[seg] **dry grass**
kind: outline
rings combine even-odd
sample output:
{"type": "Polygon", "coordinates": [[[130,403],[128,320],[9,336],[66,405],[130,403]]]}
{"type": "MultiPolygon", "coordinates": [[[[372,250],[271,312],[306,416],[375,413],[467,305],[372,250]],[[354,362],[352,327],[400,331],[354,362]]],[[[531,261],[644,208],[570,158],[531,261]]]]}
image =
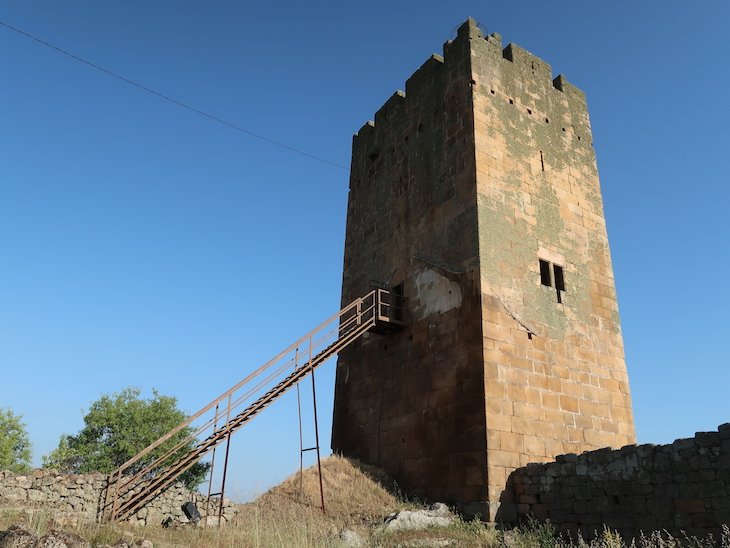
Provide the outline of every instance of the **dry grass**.
{"type": "MultiPolygon", "coordinates": [[[[380,470],[342,457],[332,455],[322,461],[322,475],[327,521],[339,523],[343,526],[350,526],[382,519],[384,515],[397,510],[416,507],[414,505],[403,501],[396,484],[380,470]]],[[[318,467],[314,466],[304,470],[301,480],[298,472],[262,495],[253,504],[264,510],[294,512],[316,510],[321,513],[318,467]]]]}
{"type": "MultiPolygon", "coordinates": [[[[279,546],[308,548],[339,546],[338,534],[342,529],[349,528],[368,538],[371,524],[380,522],[388,513],[416,506],[395,495],[397,489],[393,481],[377,469],[358,464],[339,456],[330,456],[322,461],[322,469],[326,514],[321,511],[319,484],[319,477],[316,466],[304,470],[301,480],[298,472],[262,495],[255,501],[241,506],[241,510],[235,521],[220,528],[182,527],[167,529],[160,527],[136,528],[122,525],[109,526],[87,523],[65,529],[74,532],[96,544],[113,544],[120,539],[124,531],[132,532],[136,539],[147,538],[159,547],[260,547],[279,546]]],[[[31,512],[16,512],[0,516],[0,531],[15,523],[24,525],[39,536],[56,525],[49,513],[39,510],[31,512]]]]}
{"type": "Polygon", "coordinates": [[[391,512],[414,507],[395,495],[397,488],[392,480],[375,468],[365,466],[338,456],[330,456],[322,461],[322,477],[326,512],[322,513],[319,486],[319,477],[316,466],[305,469],[301,479],[298,472],[262,495],[254,502],[242,506],[240,515],[228,529],[255,532],[255,536],[249,538],[247,546],[293,546],[308,547],[336,545],[338,533],[344,528],[353,529],[364,536],[368,535],[369,526],[380,521],[391,512]]]}
{"type": "MultiPolygon", "coordinates": [[[[149,539],[158,547],[244,548],[251,547],[324,548],[342,546],[338,534],[344,529],[355,531],[370,547],[427,547],[438,546],[461,547],[558,548],[626,548],[617,534],[605,531],[592,541],[567,542],[559,538],[549,523],[533,523],[504,533],[482,523],[459,521],[447,528],[384,534],[377,526],[390,512],[415,508],[416,504],[404,500],[391,480],[380,471],[337,456],[322,460],[326,513],[320,509],[319,482],[316,466],[305,470],[301,482],[297,473],[259,497],[256,501],[243,505],[235,521],[220,528],[191,527],[187,526],[178,528],[115,526],[84,523],[62,527],[83,537],[95,545],[116,543],[124,534],[135,539],[149,539]]],[[[21,510],[0,511],[0,531],[12,524],[21,524],[39,536],[58,525],[47,510],[26,508],[21,510]]],[[[679,538],[656,532],[639,540],[628,548],[708,548],[716,545],[707,539],[679,538]]],[[[730,529],[725,529],[724,537],[717,546],[730,548],[730,529]]]]}

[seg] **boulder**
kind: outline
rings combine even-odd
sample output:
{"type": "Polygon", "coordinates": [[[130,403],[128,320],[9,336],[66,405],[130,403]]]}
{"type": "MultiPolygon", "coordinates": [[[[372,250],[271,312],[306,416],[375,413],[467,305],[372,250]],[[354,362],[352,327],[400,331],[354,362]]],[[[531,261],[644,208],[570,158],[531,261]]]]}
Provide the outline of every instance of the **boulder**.
{"type": "Polygon", "coordinates": [[[36,548],[91,548],[91,544],[79,536],[59,529],[53,529],[37,541],[36,548]]]}
{"type": "Polygon", "coordinates": [[[454,522],[454,518],[449,511],[447,506],[442,503],[436,503],[427,509],[414,511],[406,510],[399,512],[390,514],[385,520],[384,525],[384,531],[389,532],[404,530],[408,530],[423,529],[431,527],[444,527],[448,526],[454,522]]]}
{"type": "Polygon", "coordinates": [[[355,532],[348,529],[343,529],[339,534],[340,546],[350,548],[356,548],[364,546],[364,542],[362,538],[355,532]]]}
{"type": "Polygon", "coordinates": [[[0,548],[34,548],[36,544],[37,540],[36,536],[22,527],[13,524],[8,530],[0,532],[0,548]]]}

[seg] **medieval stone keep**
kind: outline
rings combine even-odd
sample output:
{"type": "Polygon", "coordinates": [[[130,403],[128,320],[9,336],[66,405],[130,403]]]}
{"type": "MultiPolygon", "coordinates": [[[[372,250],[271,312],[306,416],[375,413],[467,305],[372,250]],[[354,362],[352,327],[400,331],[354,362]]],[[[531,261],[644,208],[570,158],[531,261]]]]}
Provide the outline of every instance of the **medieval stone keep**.
{"type": "Polygon", "coordinates": [[[338,358],[332,445],[333,450],[384,468],[412,495],[454,503],[489,520],[509,521],[517,515],[513,491],[506,489],[507,479],[516,468],[564,454],[635,443],[635,435],[614,282],[592,138],[584,94],[560,75],[553,79],[549,64],[511,43],[503,50],[499,34],[485,36],[471,19],[460,27],[457,37],[444,45],[444,57],[434,55],[406,81],[405,92],[396,92],[354,137],[344,260],[342,303],[346,304],[375,287],[387,288],[405,303],[406,328],[386,335],[368,334],[341,353],[338,358]]]}

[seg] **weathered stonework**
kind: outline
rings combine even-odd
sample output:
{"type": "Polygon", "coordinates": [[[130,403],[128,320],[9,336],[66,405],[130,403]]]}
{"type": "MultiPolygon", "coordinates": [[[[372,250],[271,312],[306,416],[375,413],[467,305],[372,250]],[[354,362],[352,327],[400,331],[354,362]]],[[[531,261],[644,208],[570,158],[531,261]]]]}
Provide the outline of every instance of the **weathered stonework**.
{"type": "Polygon", "coordinates": [[[443,58],[434,54],[406,83],[406,92],[396,92],[354,138],[344,262],[342,301],[344,305],[376,286],[393,288],[401,284],[407,304],[408,327],[387,335],[368,335],[340,353],[337,370],[332,449],[384,468],[412,494],[429,499],[450,501],[493,521],[500,510],[516,517],[516,506],[504,484],[513,469],[560,454],[633,443],[635,436],[614,284],[591,132],[584,95],[561,75],[553,79],[549,65],[514,44],[502,49],[500,35],[484,36],[471,19],[460,28],[456,39],[445,44],[443,58]],[[540,259],[549,266],[549,287],[541,283],[540,259]],[[566,291],[556,289],[560,276],[566,291]]]}
{"type": "Polygon", "coordinates": [[[602,449],[577,455],[573,454],[561,455],[553,463],[531,464],[512,473],[509,482],[521,518],[530,515],[537,519],[547,519],[563,531],[573,535],[580,532],[585,538],[602,531],[604,525],[620,532],[627,539],[638,536],[641,531],[665,530],[681,538],[681,531],[701,537],[709,533],[720,537],[722,524],[730,524],[730,424],[720,425],[717,432],[699,432],[694,438],[680,439],[669,445],[630,445],[617,450],[602,449]]]}
{"type": "MultiPolygon", "coordinates": [[[[41,469],[25,474],[18,474],[8,471],[0,471],[0,508],[21,510],[40,509],[50,512],[57,520],[66,523],[89,522],[99,521],[106,488],[107,476],[102,474],[69,475],[60,473],[54,470],[41,469]]],[[[188,521],[181,509],[182,504],[189,501],[194,502],[198,507],[201,514],[205,515],[206,496],[188,490],[181,484],[176,484],[138,511],[127,521],[136,525],[160,525],[165,518],[172,517],[174,521],[184,523],[188,521]]],[[[223,516],[226,521],[232,518],[237,511],[237,507],[229,500],[224,498],[223,516]]],[[[211,505],[216,516],[219,499],[212,500],[211,505]]]]}

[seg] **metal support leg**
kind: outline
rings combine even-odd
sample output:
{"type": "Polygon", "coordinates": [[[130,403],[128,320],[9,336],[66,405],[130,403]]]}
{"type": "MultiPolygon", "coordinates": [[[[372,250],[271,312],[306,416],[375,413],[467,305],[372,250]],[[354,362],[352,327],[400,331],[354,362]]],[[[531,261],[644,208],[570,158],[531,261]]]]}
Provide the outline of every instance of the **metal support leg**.
{"type": "Polygon", "coordinates": [[[323,486],[321,462],[318,429],[317,407],[316,398],[315,377],[313,367],[310,372],[312,381],[313,407],[314,414],[315,436],[316,449],[320,491],[321,507],[323,513],[326,513],[324,499],[323,486]]]}

